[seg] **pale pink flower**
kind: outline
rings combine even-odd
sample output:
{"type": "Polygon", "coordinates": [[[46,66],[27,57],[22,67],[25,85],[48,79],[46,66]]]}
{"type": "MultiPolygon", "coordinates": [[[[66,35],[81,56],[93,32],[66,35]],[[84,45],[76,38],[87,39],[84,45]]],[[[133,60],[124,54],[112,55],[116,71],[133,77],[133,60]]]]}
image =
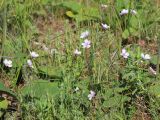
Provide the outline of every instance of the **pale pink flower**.
{"type": "Polygon", "coordinates": [[[121,56],[122,54],[123,58],[127,59],[129,57],[129,53],[125,50],[127,49],[122,49],[121,56]]]}
{"type": "Polygon", "coordinates": [[[95,92],[91,90],[89,96],[88,94],[88,99],[91,100],[93,99],[91,98],[94,98],[96,94],[95,92]]]}
{"type": "Polygon", "coordinates": [[[39,54],[33,51],[34,52],[30,52],[31,57],[35,58],[39,57],[39,54]]]}
{"type": "Polygon", "coordinates": [[[28,66],[32,68],[34,68],[33,65],[32,61],[29,59],[27,61],[28,66]]]}
{"type": "Polygon", "coordinates": [[[92,46],[90,44],[92,43],[87,39],[86,38],[82,44],[83,48],[90,48],[92,46]]]}
{"type": "MultiPolygon", "coordinates": [[[[127,9],[123,9],[120,13],[121,17],[123,15],[125,15],[129,13],[129,10],[127,9]]],[[[136,15],[137,14],[136,10],[131,9],[130,12],[132,15],[136,15]]]]}
{"type": "Polygon", "coordinates": [[[120,15],[125,15],[129,13],[129,10],[127,9],[123,9],[120,13],[120,15]]]}
{"type": "Polygon", "coordinates": [[[89,31],[86,30],[85,32],[81,33],[80,38],[85,38],[89,36],[89,31]]]}
{"type": "Polygon", "coordinates": [[[102,24],[104,23],[100,24],[102,25],[102,28],[106,30],[110,28],[111,27],[106,24],[102,24]]]}

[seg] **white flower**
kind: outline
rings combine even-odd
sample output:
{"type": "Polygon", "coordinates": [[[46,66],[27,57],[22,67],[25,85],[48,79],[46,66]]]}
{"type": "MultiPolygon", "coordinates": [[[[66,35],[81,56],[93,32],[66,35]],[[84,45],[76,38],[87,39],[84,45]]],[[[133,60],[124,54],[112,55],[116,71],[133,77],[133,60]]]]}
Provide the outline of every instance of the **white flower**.
{"type": "MultiPolygon", "coordinates": [[[[129,13],[129,10],[127,9],[123,9],[120,13],[121,17],[123,15],[125,15],[129,13]]],[[[138,13],[136,11],[132,9],[131,11],[130,9],[131,14],[136,15],[138,13]]]]}
{"type": "Polygon", "coordinates": [[[129,10],[127,9],[123,9],[120,13],[120,15],[125,15],[129,13],[129,10]]]}
{"type": "Polygon", "coordinates": [[[12,67],[12,61],[7,59],[6,58],[3,62],[3,64],[7,67],[12,67]]]}
{"type": "Polygon", "coordinates": [[[82,52],[76,49],[74,52],[75,55],[80,55],[81,53],[82,52]]]}
{"type": "Polygon", "coordinates": [[[38,55],[37,53],[33,51],[34,52],[30,52],[31,57],[35,58],[39,57],[39,53],[38,55]]]}
{"type": "Polygon", "coordinates": [[[151,55],[147,54],[142,53],[141,56],[144,60],[148,60],[152,58],[149,56],[151,55]]]}
{"type": "Polygon", "coordinates": [[[91,100],[92,100],[93,96],[94,98],[96,94],[95,92],[91,90],[89,96],[88,94],[88,99],[91,100]]]}
{"type": "Polygon", "coordinates": [[[89,36],[89,31],[86,30],[85,32],[81,33],[80,38],[85,38],[89,36]]]}
{"type": "Polygon", "coordinates": [[[74,90],[75,92],[79,91],[79,87],[76,87],[74,90]]]}
{"type": "Polygon", "coordinates": [[[92,43],[87,39],[86,38],[82,44],[83,48],[90,48],[92,46],[90,44],[92,43]]]}
{"type": "Polygon", "coordinates": [[[103,4],[101,4],[101,8],[105,8],[104,9],[108,7],[107,5],[103,4]]]}
{"type": "Polygon", "coordinates": [[[129,53],[125,50],[127,49],[122,49],[122,51],[121,55],[125,58],[127,59],[129,57],[129,53]]]}
{"type": "Polygon", "coordinates": [[[27,61],[28,66],[32,68],[33,68],[33,65],[31,60],[29,58],[27,61]]]}
{"type": "Polygon", "coordinates": [[[106,24],[102,24],[104,23],[100,24],[102,25],[102,28],[106,30],[110,28],[111,27],[106,24]]]}

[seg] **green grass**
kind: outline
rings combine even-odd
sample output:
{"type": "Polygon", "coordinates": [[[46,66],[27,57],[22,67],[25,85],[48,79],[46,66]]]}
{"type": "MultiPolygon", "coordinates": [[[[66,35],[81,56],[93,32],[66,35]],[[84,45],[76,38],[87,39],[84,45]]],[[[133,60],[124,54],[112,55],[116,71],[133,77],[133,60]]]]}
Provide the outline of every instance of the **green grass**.
{"type": "Polygon", "coordinates": [[[54,0],[33,0],[35,1],[27,0],[23,1],[15,0],[10,1],[4,1],[0,2],[0,50],[1,54],[0,73],[0,117],[7,120],[20,118],[26,120],[70,120],[74,119],[83,120],[133,120],[142,119],[146,120],[150,119],[157,120],[160,118],[159,111],[160,103],[159,99],[160,95],[159,83],[159,46],[155,43],[158,43],[159,37],[158,33],[160,28],[159,23],[160,21],[159,8],[155,1],[145,0],[147,1],[137,1],[119,0],[115,1],[107,0],[80,0],[79,2],[54,0]],[[81,44],[85,40],[80,38],[81,33],[88,30],[90,34],[87,39],[91,41],[91,48],[83,48],[81,44]],[[122,9],[133,9],[137,11],[137,15],[129,14],[121,16],[119,14],[122,9]],[[129,52],[129,56],[126,60],[121,54],[123,47],[129,52]],[[149,54],[152,58],[149,60],[143,60],[140,53],[149,54]],[[3,62],[6,59],[12,60],[12,67],[6,67],[3,62]],[[92,89],[96,94],[91,101],[87,98],[92,89]],[[36,58],[32,58],[30,54],[33,50],[40,55],[36,58]],[[106,30],[102,28],[101,23],[105,23],[111,27],[106,30]],[[158,67],[154,69],[157,74],[155,75],[148,69],[154,66],[158,67]],[[75,49],[81,50],[81,55],[75,55],[74,53],[75,49]],[[33,64],[33,68],[29,67],[27,62],[30,58],[33,64]],[[101,8],[101,4],[106,4],[108,8],[101,8]],[[79,90],[75,91],[76,86],[79,90]],[[144,45],[138,42],[144,42],[144,45]]]}

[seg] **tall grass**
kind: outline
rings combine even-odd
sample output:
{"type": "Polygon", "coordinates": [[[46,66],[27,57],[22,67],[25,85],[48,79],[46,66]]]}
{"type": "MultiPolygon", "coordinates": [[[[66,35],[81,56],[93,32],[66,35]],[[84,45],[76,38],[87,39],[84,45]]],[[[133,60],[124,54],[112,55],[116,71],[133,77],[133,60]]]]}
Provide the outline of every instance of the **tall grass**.
{"type": "MultiPolygon", "coordinates": [[[[159,8],[155,9],[154,2],[149,6],[150,1],[142,2],[129,1],[128,5],[125,0],[120,2],[118,1],[81,1],[79,2],[89,7],[92,5],[100,11],[101,19],[84,21],[80,23],[70,18],[68,19],[65,14],[66,10],[71,10],[63,7],[59,4],[63,1],[38,0],[30,1],[32,0],[22,1],[13,0],[10,2],[4,0],[3,7],[3,35],[1,53],[1,59],[5,59],[5,55],[13,61],[13,67],[7,70],[2,63],[0,67],[4,70],[4,75],[8,76],[9,85],[11,89],[17,93],[18,107],[15,108],[17,112],[8,112],[9,108],[4,112],[8,113],[2,116],[7,119],[16,119],[20,118],[28,120],[53,120],[70,120],[74,119],[99,120],[112,120],[116,119],[119,120],[138,119],[139,116],[144,119],[159,119],[159,92],[158,87],[151,95],[150,87],[154,86],[155,76],[148,73],[148,69],[151,61],[143,60],[140,55],[142,52],[150,54],[152,59],[152,53],[148,52],[148,48],[138,46],[137,41],[143,39],[148,46],[147,38],[151,44],[155,34],[158,34],[159,24],[158,14],[159,8]],[[91,41],[91,47],[87,49],[82,48],[82,42],[85,40],[80,38],[81,33],[86,30],[88,30],[91,34],[86,38],[91,41]],[[130,54],[129,59],[124,59],[121,53],[124,47],[130,54]],[[124,8],[129,10],[129,14],[125,16],[120,16],[119,12],[124,8]],[[30,54],[33,50],[39,54],[39,58],[32,58],[30,54]],[[110,25],[110,29],[104,30],[101,25],[101,23],[106,23],[110,25]],[[87,99],[91,90],[95,92],[95,95],[92,100],[87,99]],[[30,68],[27,63],[28,58],[33,62],[33,68],[30,68]],[[133,16],[130,11],[132,9],[136,9],[138,14],[133,16]],[[75,48],[81,51],[81,55],[75,55],[74,52],[75,48]],[[100,8],[101,4],[106,4],[109,6],[105,10],[100,8]],[[133,17],[139,22],[133,27],[132,20],[133,17]],[[129,33],[125,39],[123,35],[128,30],[129,33]],[[130,26],[136,29],[136,31],[130,31],[130,26]],[[147,19],[149,15],[154,18],[147,19]],[[58,16],[62,12],[64,16],[58,16]],[[79,90],[75,91],[78,86],[79,90]],[[156,30],[153,26],[157,26],[156,30]],[[142,115],[145,114],[146,118],[142,115]],[[156,22],[152,21],[156,19],[156,22]]],[[[157,85],[159,76],[159,60],[160,50],[158,46],[157,63],[151,63],[157,66],[157,85]]],[[[2,79],[1,74],[0,79],[2,79]]]]}
{"type": "MultiPolygon", "coordinates": [[[[3,17],[2,15],[3,19],[3,35],[1,43],[2,41],[1,45],[2,43],[1,56],[3,56],[4,44],[5,40],[6,42],[7,32],[7,3],[5,0],[3,3],[3,17]]],[[[2,59],[1,57],[0,60],[2,59]]]]}

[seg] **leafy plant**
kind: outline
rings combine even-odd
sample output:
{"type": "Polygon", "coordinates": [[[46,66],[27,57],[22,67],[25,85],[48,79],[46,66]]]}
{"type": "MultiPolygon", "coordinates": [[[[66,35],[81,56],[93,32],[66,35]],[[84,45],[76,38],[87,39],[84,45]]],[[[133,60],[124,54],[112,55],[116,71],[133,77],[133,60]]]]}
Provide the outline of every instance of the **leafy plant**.
{"type": "Polygon", "coordinates": [[[78,22],[80,22],[92,20],[97,20],[98,18],[98,21],[101,17],[101,16],[98,9],[94,7],[87,7],[83,5],[78,3],[79,2],[71,1],[66,1],[68,2],[64,2],[61,4],[63,7],[68,9],[68,11],[66,11],[66,15],[69,17],[74,19],[78,22]]]}
{"type": "Polygon", "coordinates": [[[62,74],[62,70],[61,72],[60,68],[56,68],[53,66],[39,66],[38,69],[39,73],[37,73],[41,76],[39,77],[48,78],[51,80],[62,80],[63,79],[62,76],[63,78],[62,74]]]}
{"type": "Polygon", "coordinates": [[[1,100],[0,101],[0,118],[1,118],[5,111],[8,107],[8,101],[5,99],[1,100]]]}
{"type": "Polygon", "coordinates": [[[15,97],[17,95],[8,88],[6,88],[2,82],[0,82],[0,92],[3,93],[8,94],[15,97]]]}
{"type": "Polygon", "coordinates": [[[55,97],[53,96],[59,95],[57,94],[61,92],[61,89],[59,87],[58,82],[51,82],[40,79],[39,80],[35,80],[30,83],[22,89],[22,95],[25,96],[30,96],[34,98],[44,99],[48,96],[55,97]]]}
{"type": "MultiPolygon", "coordinates": [[[[1,118],[7,109],[9,104],[9,101],[1,96],[0,99],[0,118],[1,118]]],[[[0,83],[0,94],[2,95],[3,94],[7,94],[5,95],[11,96],[17,99],[17,95],[8,88],[7,89],[1,81],[0,83]]]]}

